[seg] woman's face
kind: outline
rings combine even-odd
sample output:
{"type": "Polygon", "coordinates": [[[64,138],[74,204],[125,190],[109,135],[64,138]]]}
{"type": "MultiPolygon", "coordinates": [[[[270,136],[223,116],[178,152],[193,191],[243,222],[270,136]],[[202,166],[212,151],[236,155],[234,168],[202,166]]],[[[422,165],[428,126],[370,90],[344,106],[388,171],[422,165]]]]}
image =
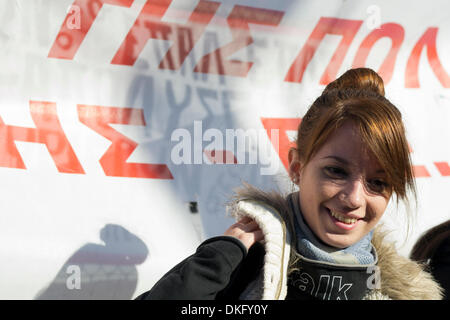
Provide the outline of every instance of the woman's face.
{"type": "Polygon", "coordinates": [[[307,224],[322,241],[331,246],[341,248],[347,247],[357,242],[373,229],[382,216],[386,208],[390,197],[390,193],[386,194],[388,187],[385,173],[373,154],[366,148],[352,122],[345,122],[343,126],[335,131],[301,171],[302,165],[295,152],[289,154],[291,177],[298,177],[300,207],[307,224]]]}

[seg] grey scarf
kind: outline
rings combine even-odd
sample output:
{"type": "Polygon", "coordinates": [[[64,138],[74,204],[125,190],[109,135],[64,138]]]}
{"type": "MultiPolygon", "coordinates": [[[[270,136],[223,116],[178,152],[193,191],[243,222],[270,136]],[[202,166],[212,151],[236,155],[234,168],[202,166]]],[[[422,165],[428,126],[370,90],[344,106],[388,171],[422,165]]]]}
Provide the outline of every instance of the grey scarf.
{"type": "Polygon", "coordinates": [[[293,220],[296,242],[295,258],[291,260],[288,282],[288,291],[286,299],[312,299],[333,300],[362,299],[370,288],[370,281],[377,259],[376,251],[371,242],[373,232],[371,232],[355,244],[343,249],[332,247],[324,243],[317,238],[305,222],[299,206],[298,192],[287,195],[287,199],[294,216],[293,220]]]}
{"type": "Polygon", "coordinates": [[[371,243],[373,232],[372,231],[355,244],[343,249],[335,248],[327,245],[318,239],[307,225],[300,210],[298,196],[299,198],[298,192],[288,194],[288,201],[291,208],[295,214],[294,223],[295,230],[297,241],[296,245],[298,253],[307,258],[318,261],[327,262],[335,264],[356,265],[373,265],[376,261],[376,253],[371,243]]]}

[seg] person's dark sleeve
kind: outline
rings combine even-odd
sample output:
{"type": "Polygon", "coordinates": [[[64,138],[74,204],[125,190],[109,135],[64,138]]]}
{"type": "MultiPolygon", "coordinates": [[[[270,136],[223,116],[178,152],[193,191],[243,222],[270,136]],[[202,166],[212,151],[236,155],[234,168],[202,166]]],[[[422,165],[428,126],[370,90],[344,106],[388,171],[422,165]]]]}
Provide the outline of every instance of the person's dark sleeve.
{"type": "Polygon", "coordinates": [[[441,286],[444,290],[444,300],[450,300],[450,238],[448,238],[439,246],[432,258],[430,265],[432,274],[436,280],[441,286]]]}
{"type": "Polygon", "coordinates": [[[135,299],[140,300],[148,299],[163,300],[169,299],[178,300],[196,300],[194,299],[208,300],[215,299],[218,292],[226,288],[230,281],[230,278],[233,272],[243,260],[247,254],[247,250],[240,240],[236,238],[227,236],[220,236],[206,240],[197,248],[196,253],[187,258],[173,268],[167,273],[148,291],[142,294],[135,299]]]}

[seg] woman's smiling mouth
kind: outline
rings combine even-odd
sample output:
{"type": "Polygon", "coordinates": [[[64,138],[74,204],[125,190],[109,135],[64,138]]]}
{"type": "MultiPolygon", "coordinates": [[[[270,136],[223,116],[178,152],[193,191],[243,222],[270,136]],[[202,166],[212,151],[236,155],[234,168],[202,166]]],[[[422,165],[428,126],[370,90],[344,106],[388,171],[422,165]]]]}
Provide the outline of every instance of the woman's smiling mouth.
{"type": "Polygon", "coordinates": [[[335,225],[342,229],[346,230],[350,230],[354,229],[357,225],[360,219],[353,216],[350,216],[338,213],[326,207],[325,207],[329,215],[329,216],[335,225]]]}

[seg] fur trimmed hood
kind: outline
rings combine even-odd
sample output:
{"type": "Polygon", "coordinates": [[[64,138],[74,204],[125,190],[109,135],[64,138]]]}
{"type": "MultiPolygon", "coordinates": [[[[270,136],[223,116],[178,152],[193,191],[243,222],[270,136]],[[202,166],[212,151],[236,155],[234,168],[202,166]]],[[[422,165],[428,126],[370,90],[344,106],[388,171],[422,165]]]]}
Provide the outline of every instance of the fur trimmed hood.
{"type": "MultiPolygon", "coordinates": [[[[264,245],[266,252],[264,259],[264,265],[257,279],[250,284],[242,294],[240,298],[251,299],[269,299],[276,300],[285,298],[287,293],[287,282],[291,253],[293,222],[293,215],[284,196],[277,192],[264,192],[246,183],[244,188],[237,190],[236,195],[229,204],[228,209],[229,213],[238,220],[244,216],[249,216],[257,222],[264,234],[264,245]]],[[[398,254],[393,243],[389,243],[385,238],[387,234],[377,226],[372,239],[372,243],[376,250],[378,257],[378,265],[380,272],[380,288],[370,290],[364,299],[375,300],[385,299],[404,300],[442,300],[442,290],[439,285],[428,272],[426,272],[424,266],[398,254]]]]}

